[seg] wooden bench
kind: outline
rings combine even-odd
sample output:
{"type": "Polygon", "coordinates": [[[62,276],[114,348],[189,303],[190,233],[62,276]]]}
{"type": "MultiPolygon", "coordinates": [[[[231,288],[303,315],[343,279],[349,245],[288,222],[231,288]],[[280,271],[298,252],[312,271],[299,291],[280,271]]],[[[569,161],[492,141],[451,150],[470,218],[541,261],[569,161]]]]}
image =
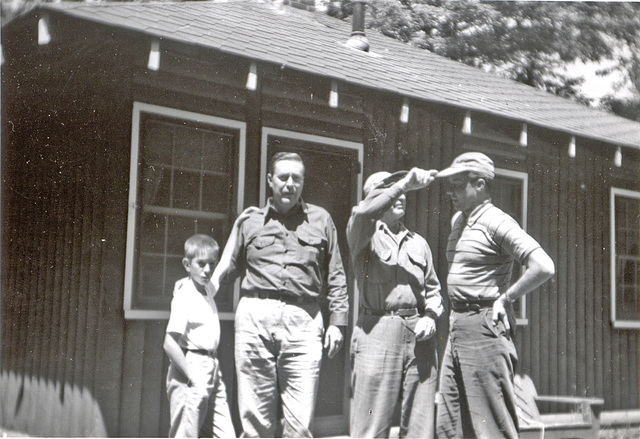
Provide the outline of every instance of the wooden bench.
{"type": "Polygon", "coordinates": [[[548,439],[557,438],[561,439],[576,438],[598,438],[600,423],[600,414],[604,400],[600,398],[561,396],[544,396],[538,395],[534,384],[528,375],[516,375],[514,380],[520,428],[520,439],[548,439]]]}

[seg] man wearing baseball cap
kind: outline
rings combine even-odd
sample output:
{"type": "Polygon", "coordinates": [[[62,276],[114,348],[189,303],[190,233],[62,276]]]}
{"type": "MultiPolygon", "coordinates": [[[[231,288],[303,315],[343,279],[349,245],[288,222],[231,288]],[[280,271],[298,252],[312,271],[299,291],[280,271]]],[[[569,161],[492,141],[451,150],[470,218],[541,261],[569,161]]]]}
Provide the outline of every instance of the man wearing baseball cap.
{"type": "Polygon", "coordinates": [[[440,392],[442,399],[438,406],[436,429],[439,438],[518,438],[518,426],[513,381],[517,360],[517,354],[512,338],[515,328],[515,318],[512,302],[532,291],[554,275],[555,271],[553,262],[539,244],[520,227],[514,219],[492,204],[490,190],[495,174],[493,161],[483,153],[470,152],[458,156],[449,167],[438,173],[437,178],[447,178],[447,192],[456,211],[452,219],[452,229],[448,239],[447,256],[449,267],[447,286],[451,309],[449,338],[445,351],[440,374],[440,392]],[[522,264],[524,271],[515,283],[510,282],[512,267],[514,259],[522,264]]]}
{"type": "Polygon", "coordinates": [[[352,338],[352,395],[350,433],[351,437],[388,437],[396,409],[400,407],[400,437],[416,437],[429,438],[434,436],[435,399],[438,365],[434,336],[436,329],[435,321],[443,312],[439,281],[435,273],[431,251],[425,239],[407,229],[401,221],[405,214],[406,192],[424,188],[433,181],[436,172],[416,168],[395,173],[378,172],[368,178],[364,186],[365,199],[353,208],[347,228],[347,236],[359,294],[360,313],[352,338]]]}

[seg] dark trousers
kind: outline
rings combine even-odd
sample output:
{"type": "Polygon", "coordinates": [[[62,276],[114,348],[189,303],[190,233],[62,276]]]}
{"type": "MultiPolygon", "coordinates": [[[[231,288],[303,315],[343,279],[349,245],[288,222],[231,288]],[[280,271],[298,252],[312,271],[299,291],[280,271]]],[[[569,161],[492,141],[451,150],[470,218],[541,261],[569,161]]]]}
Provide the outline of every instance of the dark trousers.
{"type": "Polygon", "coordinates": [[[500,321],[496,327],[491,323],[492,308],[488,307],[477,311],[455,312],[451,314],[449,339],[445,350],[440,377],[440,387],[441,401],[438,405],[437,424],[437,434],[439,438],[477,438],[481,439],[518,438],[518,425],[513,380],[517,359],[517,355],[514,344],[500,321]]]}
{"type": "Polygon", "coordinates": [[[351,345],[352,367],[352,395],[350,433],[351,437],[363,438],[368,437],[384,438],[389,436],[394,414],[400,404],[400,437],[432,438],[434,433],[435,397],[437,378],[437,353],[434,339],[416,343],[414,331],[418,316],[410,317],[361,315],[355,328],[351,345]]]}

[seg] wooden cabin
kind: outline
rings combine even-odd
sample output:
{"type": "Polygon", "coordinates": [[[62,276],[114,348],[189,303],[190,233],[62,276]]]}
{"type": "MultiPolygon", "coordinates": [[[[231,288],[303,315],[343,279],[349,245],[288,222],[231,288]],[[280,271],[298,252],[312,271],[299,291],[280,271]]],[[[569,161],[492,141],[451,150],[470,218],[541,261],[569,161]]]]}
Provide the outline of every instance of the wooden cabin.
{"type": "MultiPolygon", "coordinates": [[[[351,281],[351,324],[359,313],[344,233],[351,207],[361,199],[363,180],[373,172],[417,167],[443,169],[462,151],[483,151],[493,158],[498,169],[493,201],[514,216],[542,245],[556,262],[557,276],[518,303],[519,370],[531,376],[540,393],[603,397],[605,412],[627,412],[640,408],[640,226],[640,124],[592,109],[415,48],[369,30],[367,52],[348,43],[353,26],[315,10],[312,0],[284,4],[270,1],[234,0],[223,2],[138,3],[45,3],[11,21],[2,28],[2,300],[1,305],[0,426],[38,436],[166,436],[169,424],[165,380],[168,361],[162,347],[173,283],[185,274],[180,264],[183,240],[195,232],[210,233],[223,245],[234,217],[245,207],[266,202],[266,161],[276,150],[300,151],[307,165],[304,199],[329,209],[340,232],[341,250],[351,281]]],[[[446,281],[445,248],[453,211],[440,182],[409,196],[406,225],[424,236],[432,247],[440,280],[446,281]]],[[[349,342],[337,358],[324,358],[314,429],[316,435],[347,434],[349,403],[349,342]]],[[[240,291],[236,287],[217,296],[222,328],[221,367],[237,422],[233,350],[233,318],[240,291]]],[[[438,331],[441,350],[447,337],[447,317],[440,319],[438,331]]]]}

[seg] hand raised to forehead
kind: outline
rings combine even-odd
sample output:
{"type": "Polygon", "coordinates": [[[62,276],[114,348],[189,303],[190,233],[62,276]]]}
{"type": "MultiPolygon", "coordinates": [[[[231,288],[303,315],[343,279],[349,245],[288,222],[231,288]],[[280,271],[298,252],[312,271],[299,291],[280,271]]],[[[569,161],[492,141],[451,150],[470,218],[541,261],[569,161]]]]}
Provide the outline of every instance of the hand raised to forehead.
{"type": "Polygon", "coordinates": [[[434,181],[436,176],[438,172],[437,170],[426,170],[419,168],[414,167],[409,171],[405,177],[400,181],[403,185],[405,192],[408,191],[421,189],[428,186],[432,182],[434,181]]]}

